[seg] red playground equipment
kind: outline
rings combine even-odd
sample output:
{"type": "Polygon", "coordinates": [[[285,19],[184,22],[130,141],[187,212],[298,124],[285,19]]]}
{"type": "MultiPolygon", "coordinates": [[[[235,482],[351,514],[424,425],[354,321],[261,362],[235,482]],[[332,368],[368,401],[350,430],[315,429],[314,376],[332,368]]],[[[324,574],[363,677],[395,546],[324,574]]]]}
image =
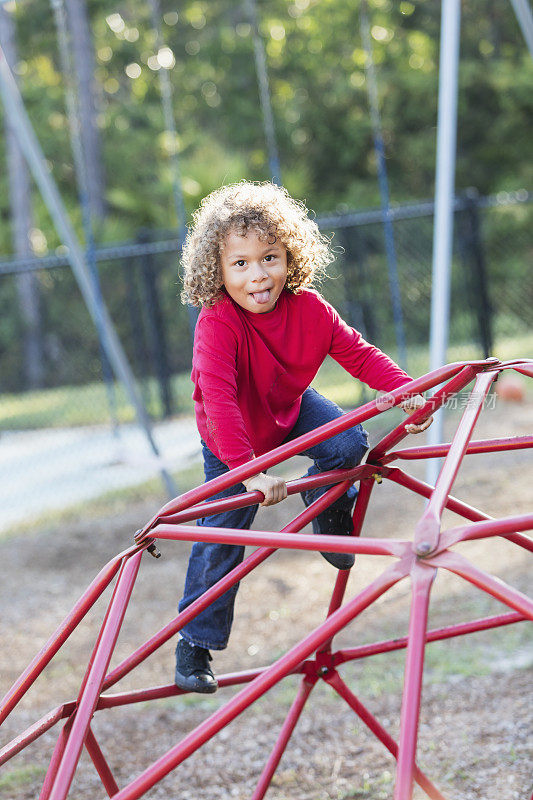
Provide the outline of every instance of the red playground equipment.
{"type": "Polygon", "coordinates": [[[83,746],[87,749],[108,795],[118,800],[133,800],[140,797],[282,679],[294,673],[302,675],[298,691],[252,796],[252,800],[263,798],[312,689],[321,678],[339,694],[397,760],[394,800],[410,800],[415,780],[429,798],[443,800],[444,796],[416,764],[416,755],[425,643],[533,619],[533,602],[523,594],[481,570],[454,549],[459,542],[498,536],[532,552],[533,540],[522,532],[533,529],[533,513],[496,520],[449,495],[464,455],[533,448],[533,435],[472,442],[473,430],[491,386],[501,372],[508,369],[533,378],[533,359],[500,362],[499,359],[448,364],[322,427],[169,502],[135,537],[135,544],[111,560],[97,576],[62,623],[1,701],[0,724],[4,721],[116,575],[117,580],[77,698],[56,707],[0,750],[0,765],[64,719],[39,800],[62,800],[68,796],[83,746]],[[394,556],[397,560],[357,595],[343,603],[349,571],[338,572],[326,620],[269,667],[220,676],[220,687],[244,684],[241,690],[129,784],[120,789],[90,727],[94,711],[184,694],[174,684],[112,694],[107,691],[177,633],[182,626],[279,548],[394,556]],[[318,443],[399,403],[404,395],[426,392],[440,386],[424,405],[388,434],[371,450],[364,465],[289,482],[289,494],[300,492],[302,488],[327,485],[332,487],[279,532],[199,528],[190,522],[211,513],[261,502],[259,491],[208,503],[209,497],[318,443]],[[241,564],[116,667],[107,671],[145,550],[157,556],[156,539],[235,543],[259,547],[241,564]],[[407,647],[399,742],[395,741],[340,677],[338,667],[346,662],[407,647]],[[408,637],[335,651],[332,646],[335,635],[400,580],[411,578],[412,596],[408,637]],[[449,570],[509,606],[511,612],[427,631],[430,590],[438,568],[449,570]],[[360,536],[372,488],[386,478],[428,499],[412,541],[364,538],[360,536]],[[421,422],[474,379],[474,385],[451,444],[393,450],[406,435],[405,424],[421,422]],[[353,537],[313,536],[298,532],[356,481],[361,482],[354,514],[353,537]],[[445,457],[435,488],[410,476],[398,467],[389,466],[393,461],[445,457]],[[445,507],[464,517],[467,523],[441,532],[441,519],[445,507]]]}

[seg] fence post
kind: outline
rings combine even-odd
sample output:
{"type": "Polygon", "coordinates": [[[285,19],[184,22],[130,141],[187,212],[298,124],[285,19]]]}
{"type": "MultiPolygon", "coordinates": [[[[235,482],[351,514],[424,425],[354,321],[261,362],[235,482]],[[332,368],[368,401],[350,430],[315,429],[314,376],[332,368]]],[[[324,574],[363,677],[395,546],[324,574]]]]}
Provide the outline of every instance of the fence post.
{"type": "MultiPolygon", "coordinates": [[[[144,300],[144,309],[146,316],[148,331],[148,340],[151,359],[155,365],[156,377],[159,383],[160,399],[164,417],[170,416],[173,411],[173,406],[167,343],[157,283],[157,274],[154,266],[152,254],[147,253],[141,256],[141,272],[144,300]]],[[[149,233],[143,229],[138,233],[138,241],[145,243],[149,241],[149,233]]]]}
{"type": "Polygon", "coordinates": [[[137,371],[139,389],[142,395],[144,404],[150,414],[150,398],[145,379],[149,372],[149,356],[145,342],[143,320],[137,280],[138,263],[136,259],[125,257],[121,262],[125,282],[130,332],[134,363],[137,371]]]}
{"type": "Polygon", "coordinates": [[[476,188],[470,187],[464,194],[464,211],[462,228],[464,243],[464,258],[467,269],[468,283],[477,317],[478,331],[481,346],[485,359],[493,353],[493,335],[491,317],[492,312],[488,288],[486,261],[480,229],[479,200],[479,194],[476,188]]]}
{"type": "Polygon", "coordinates": [[[367,301],[370,295],[369,277],[367,270],[367,259],[366,244],[363,236],[355,225],[342,229],[342,239],[346,249],[345,260],[350,259],[354,270],[350,273],[355,276],[356,287],[351,286],[352,292],[355,287],[354,299],[351,297],[347,299],[348,310],[358,328],[366,339],[376,345],[377,333],[377,328],[371,303],[367,301]]]}

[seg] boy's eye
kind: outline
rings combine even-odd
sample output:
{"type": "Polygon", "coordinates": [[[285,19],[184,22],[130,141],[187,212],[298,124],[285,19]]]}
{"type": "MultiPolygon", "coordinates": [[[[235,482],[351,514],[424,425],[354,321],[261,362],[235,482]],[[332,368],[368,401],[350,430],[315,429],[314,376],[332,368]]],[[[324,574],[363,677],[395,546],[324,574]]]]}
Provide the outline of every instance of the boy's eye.
{"type": "Polygon", "coordinates": [[[266,256],[265,255],[265,260],[268,261],[275,259],[275,255],[271,254],[270,254],[266,256]]]}
{"type": "Polygon", "coordinates": [[[235,266],[242,267],[245,265],[245,261],[242,259],[239,260],[235,262],[235,266]]]}

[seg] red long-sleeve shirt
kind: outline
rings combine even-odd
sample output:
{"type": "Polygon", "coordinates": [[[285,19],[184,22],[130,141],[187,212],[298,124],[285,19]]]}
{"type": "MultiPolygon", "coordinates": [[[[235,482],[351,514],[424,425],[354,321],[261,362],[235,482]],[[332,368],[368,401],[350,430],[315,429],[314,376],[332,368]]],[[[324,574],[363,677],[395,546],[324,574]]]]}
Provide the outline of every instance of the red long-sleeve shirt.
{"type": "Polygon", "coordinates": [[[280,445],[298,419],[302,394],[309,386],[328,353],[353,376],[375,389],[391,391],[412,379],[380,350],[364,340],[360,333],[347,325],[335,310],[316,291],[304,290],[296,295],[284,289],[274,310],[263,314],[247,312],[227,295],[213,307],[202,309],[196,325],[191,378],[195,385],[193,394],[197,424],[201,436],[211,451],[229,467],[233,468],[280,445]]]}

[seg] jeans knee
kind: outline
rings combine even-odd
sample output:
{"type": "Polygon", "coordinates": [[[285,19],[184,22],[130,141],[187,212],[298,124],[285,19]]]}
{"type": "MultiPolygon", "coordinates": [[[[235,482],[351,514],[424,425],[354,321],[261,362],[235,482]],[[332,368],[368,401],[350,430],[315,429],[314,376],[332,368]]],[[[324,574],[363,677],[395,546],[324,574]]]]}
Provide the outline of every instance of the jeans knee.
{"type": "Polygon", "coordinates": [[[368,437],[366,432],[359,424],[344,433],[337,449],[337,454],[338,468],[353,468],[359,464],[368,449],[368,437]]]}

